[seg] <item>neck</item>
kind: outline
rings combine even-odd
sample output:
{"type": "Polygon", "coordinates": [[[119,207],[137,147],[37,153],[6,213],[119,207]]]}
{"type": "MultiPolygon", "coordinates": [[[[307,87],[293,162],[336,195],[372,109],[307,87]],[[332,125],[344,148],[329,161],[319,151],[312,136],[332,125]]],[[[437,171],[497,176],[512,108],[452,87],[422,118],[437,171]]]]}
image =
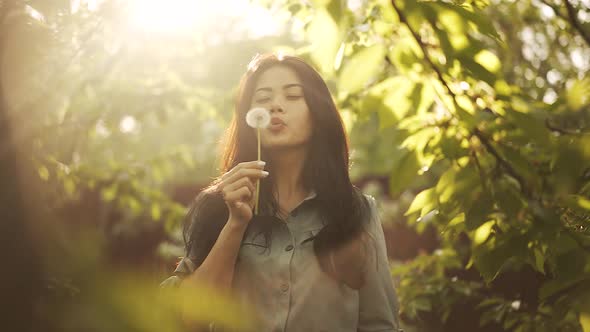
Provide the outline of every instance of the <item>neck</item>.
{"type": "Polygon", "coordinates": [[[281,201],[295,199],[306,194],[306,190],[303,184],[302,176],[304,163],[307,156],[307,146],[290,149],[274,150],[270,158],[272,167],[273,176],[275,183],[276,192],[274,194],[279,197],[281,201]]]}

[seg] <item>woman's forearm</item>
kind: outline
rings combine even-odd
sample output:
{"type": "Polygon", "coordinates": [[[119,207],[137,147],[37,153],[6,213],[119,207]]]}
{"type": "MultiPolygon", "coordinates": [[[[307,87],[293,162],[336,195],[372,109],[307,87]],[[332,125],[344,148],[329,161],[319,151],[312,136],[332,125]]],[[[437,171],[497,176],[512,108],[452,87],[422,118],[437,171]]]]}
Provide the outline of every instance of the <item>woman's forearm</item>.
{"type": "Polygon", "coordinates": [[[182,285],[183,286],[197,283],[213,287],[220,291],[230,291],[233,278],[235,264],[243,236],[246,230],[247,224],[229,219],[225,226],[224,226],[210,252],[201,265],[188,277],[183,280],[182,285]]]}
{"type": "MultiPolygon", "coordinates": [[[[229,219],[225,226],[224,226],[210,252],[201,265],[189,276],[184,279],[181,284],[181,288],[186,288],[191,297],[197,294],[190,294],[192,285],[196,285],[208,287],[213,287],[214,289],[223,293],[227,293],[231,291],[235,263],[237,258],[243,236],[248,225],[229,219]]],[[[189,318],[191,309],[186,303],[183,310],[182,318],[189,330],[196,332],[209,332],[207,325],[202,322],[196,322],[189,318]]]]}

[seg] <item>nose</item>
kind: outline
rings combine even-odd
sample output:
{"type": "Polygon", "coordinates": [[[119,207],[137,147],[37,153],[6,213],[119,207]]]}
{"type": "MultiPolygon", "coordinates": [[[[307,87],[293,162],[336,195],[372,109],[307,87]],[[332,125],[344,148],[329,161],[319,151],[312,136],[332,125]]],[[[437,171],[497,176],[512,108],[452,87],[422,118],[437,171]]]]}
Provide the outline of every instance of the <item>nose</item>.
{"type": "Polygon", "coordinates": [[[278,98],[273,98],[272,102],[270,106],[270,111],[271,113],[276,112],[283,112],[283,108],[278,98]]]}

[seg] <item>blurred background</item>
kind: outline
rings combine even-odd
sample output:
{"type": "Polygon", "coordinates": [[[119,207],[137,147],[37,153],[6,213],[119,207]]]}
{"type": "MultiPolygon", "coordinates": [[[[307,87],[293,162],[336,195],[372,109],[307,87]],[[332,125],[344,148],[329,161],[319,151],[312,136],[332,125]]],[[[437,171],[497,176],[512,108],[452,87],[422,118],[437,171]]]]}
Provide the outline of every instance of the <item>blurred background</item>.
{"type": "MultiPolygon", "coordinates": [[[[463,1],[361,0],[217,0],[0,0],[0,161],[2,217],[1,238],[3,331],[181,331],[177,318],[181,293],[158,293],[158,284],[171,274],[183,252],[180,226],[188,204],[218,173],[217,144],[232,115],[235,88],[248,63],[258,52],[279,51],[303,57],[317,68],[328,83],[350,135],[352,158],[351,176],[355,184],[378,199],[405,331],[590,331],[590,0],[467,0],[463,1]]],[[[247,325],[247,315],[228,300],[204,289],[194,304],[196,319],[219,319],[229,326],[247,325]]]]}

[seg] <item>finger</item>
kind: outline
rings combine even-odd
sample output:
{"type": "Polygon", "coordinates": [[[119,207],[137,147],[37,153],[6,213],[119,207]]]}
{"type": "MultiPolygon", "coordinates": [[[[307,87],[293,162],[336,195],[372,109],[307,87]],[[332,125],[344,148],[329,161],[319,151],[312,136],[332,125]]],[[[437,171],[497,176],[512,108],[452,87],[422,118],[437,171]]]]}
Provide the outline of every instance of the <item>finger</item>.
{"type": "Polygon", "coordinates": [[[236,190],[243,186],[247,186],[253,194],[256,190],[255,185],[254,185],[249,177],[243,177],[234,182],[229,184],[225,183],[221,183],[218,188],[218,190],[221,194],[225,200],[226,194],[236,190]]]}
{"type": "Polygon", "coordinates": [[[265,161],[250,161],[248,162],[243,162],[239,163],[224,175],[226,175],[230,176],[234,174],[241,169],[264,169],[265,165],[265,161]]]}
{"type": "Polygon", "coordinates": [[[240,181],[243,181],[244,185],[248,187],[253,194],[255,193],[256,189],[255,185],[249,177],[245,177],[240,181]]]}
{"type": "Polygon", "coordinates": [[[246,186],[244,186],[236,190],[230,192],[226,192],[225,197],[225,201],[227,202],[234,203],[238,201],[247,201],[251,198],[252,194],[251,190],[246,186]]]}
{"type": "Polygon", "coordinates": [[[225,181],[224,179],[225,184],[224,186],[226,187],[230,185],[230,184],[239,180],[240,178],[245,177],[249,177],[254,183],[256,179],[267,177],[269,172],[258,169],[252,169],[244,168],[239,170],[235,173],[236,174],[230,175],[225,181]]]}
{"type": "Polygon", "coordinates": [[[231,179],[231,181],[235,181],[235,175],[241,171],[239,170],[246,169],[256,169],[263,170],[265,166],[265,162],[263,161],[251,161],[249,162],[243,162],[238,164],[220,177],[218,178],[219,182],[223,182],[229,180],[227,179],[231,179]]]}
{"type": "Polygon", "coordinates": [[[239,188],[243,186],[248,186],[253,193],[255,191],[255,187],[249,177],[243,177],[230,184],[225,186],[227,192],[230,192],[239,188]]]}
{"type": "Polygon", "coordinates": [[[238,165],[242,168],[247,168],[264,169],[265,163],[266,162],[262,161],[254,160],[256,161],[251,161],[239,163],[238,165]]]}

